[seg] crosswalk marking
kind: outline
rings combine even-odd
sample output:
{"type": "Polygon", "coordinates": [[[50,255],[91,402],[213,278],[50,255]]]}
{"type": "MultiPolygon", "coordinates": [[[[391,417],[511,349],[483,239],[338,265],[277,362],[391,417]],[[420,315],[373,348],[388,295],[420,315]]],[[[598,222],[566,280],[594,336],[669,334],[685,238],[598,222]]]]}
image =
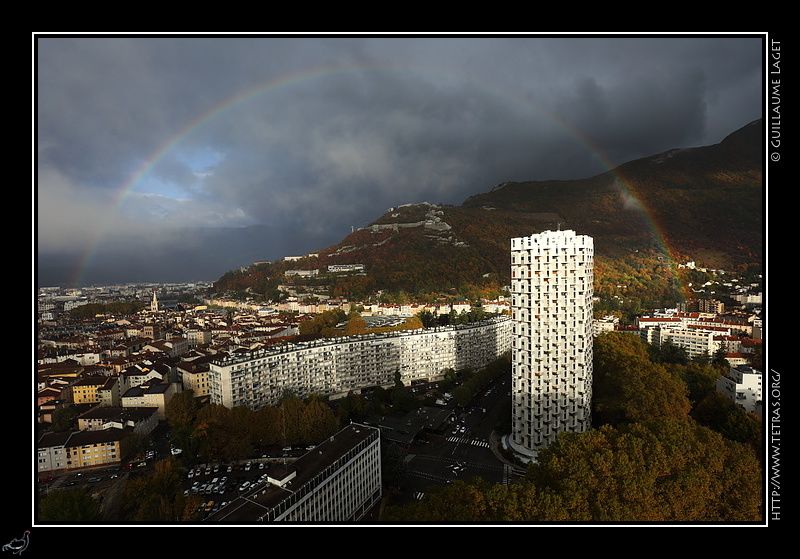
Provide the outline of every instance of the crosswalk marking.
{"type": "Polygon", "coordinates": [[[486,441],[471,439],[464,437],[452,437],[452,436],[445,439],[449,442],[471,444],[477,446],[488,448],[490,444],[486,441]]]}

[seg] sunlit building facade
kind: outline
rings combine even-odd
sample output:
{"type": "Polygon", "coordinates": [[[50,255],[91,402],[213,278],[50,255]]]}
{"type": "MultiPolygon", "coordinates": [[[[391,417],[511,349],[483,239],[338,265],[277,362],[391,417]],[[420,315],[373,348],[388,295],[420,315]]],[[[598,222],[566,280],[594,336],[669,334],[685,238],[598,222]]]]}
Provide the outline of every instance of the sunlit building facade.
{"type": "Polygon", "coordinates": [[[382,479],[380,429],[374,427],[352,423],[296,460],[283,466],[270,466],[269,473],[251,487],[207,519],[207,522],[224,522],[229,524],[286,522],[299,523],[360,522],[375,507],[379,505],[382,495],[382,479]]]}
{"type": "Polygon", "coordinates": [[[592,385],[593,301],[593,238],[570,231],[550,231],[511,240],[513,333],[512,338],[512,433],[509,439],[510,446],[518,453],[534,459],[537,452],[553,443],[560,432],[583,432],[590,427],[592,385]]]}
{"type": "Polygon", "coordinates": [[[396,373],[405,386],[417,381],[431,382],[442,380],[446,370],[477,369],[487,365],[510,351],[512,323],[508,316],[502,316],[470,324],[377,334],[369,334],[288,344],[272,348],[232,353],[209,363],[209,395],[212,402],[231,408],[242,406],[255,410],[265,406],[278,405],[285,394],[290,393],[303,398],[317,393],[335,398],[369,387],[394,385],[396,373]]]}

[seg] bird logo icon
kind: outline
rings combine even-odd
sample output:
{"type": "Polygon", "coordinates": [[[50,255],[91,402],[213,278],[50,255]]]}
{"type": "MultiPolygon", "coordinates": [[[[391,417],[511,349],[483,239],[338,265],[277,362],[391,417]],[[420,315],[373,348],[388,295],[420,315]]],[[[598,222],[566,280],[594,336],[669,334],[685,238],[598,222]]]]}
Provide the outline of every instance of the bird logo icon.
{"type": "Polygon", "coordinates": [[[29,537],[30,531],[26,530],[22,538],[15,538],[10,542],[3,546],[3,551],[10,551],[15,554],[19,555],[28,547],[29,541],[29,537]]]}

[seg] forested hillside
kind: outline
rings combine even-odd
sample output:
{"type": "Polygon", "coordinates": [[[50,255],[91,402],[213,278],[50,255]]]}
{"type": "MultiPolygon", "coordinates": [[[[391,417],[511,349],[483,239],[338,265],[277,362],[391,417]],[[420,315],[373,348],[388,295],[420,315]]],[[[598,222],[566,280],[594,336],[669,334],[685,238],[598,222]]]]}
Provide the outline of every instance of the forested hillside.
{"type": "Polygon", "coordinates": [[[217,292],[243,291],[270,299],[286,270],[300,268],[326,270],[329,264],[364,264],[364,274],[323,275],[306,283],[327,288],[329,295],[363,300],[381,290],[385,296],[421,300],[442,297],[474,298],[495,296],[510,280],[510,239],[556,228],[569,229],[595,237],[595,291],[600,297],[618,295],[651,305],[674,304],[682,295],[682,281],[676,264],[691,260],[706,267],[739,270],[762,266],[763,238],[762,127],[759,120],[738,130],[718,145],[675,150],[633,161],[605,173],[580,180],[506,183],[469,198],[461,206],[421,203],[392,208],[373,223],[346,236],[339,244],[316,251],[315,256],[299,261],[276,263],[226,274],[214,285],[217,292]]]}

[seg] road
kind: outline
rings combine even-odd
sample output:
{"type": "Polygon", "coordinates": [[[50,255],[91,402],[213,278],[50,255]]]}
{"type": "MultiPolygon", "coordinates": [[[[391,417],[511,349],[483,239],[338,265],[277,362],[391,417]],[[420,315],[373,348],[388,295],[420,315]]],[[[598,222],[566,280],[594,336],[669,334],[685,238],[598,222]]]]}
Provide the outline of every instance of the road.
{"type": "Polygon", "coordinates": [[[406,459],[408,475],[402,491],[406,502],[422,498],[431,485],[449,484],[458,479],[464,480],[477,476],[491,483],[508,483],[517,475],[507,463],[500,459],[492,448],[492,443],[497,444],[497,426],[502,424],[502,414],[509,413],[510,387],[510,374],[504,376],[476,398],[470,407],[460,414],[446,434],[432,437],[429,443],[421,447],[414,447],[406,459]]]}

